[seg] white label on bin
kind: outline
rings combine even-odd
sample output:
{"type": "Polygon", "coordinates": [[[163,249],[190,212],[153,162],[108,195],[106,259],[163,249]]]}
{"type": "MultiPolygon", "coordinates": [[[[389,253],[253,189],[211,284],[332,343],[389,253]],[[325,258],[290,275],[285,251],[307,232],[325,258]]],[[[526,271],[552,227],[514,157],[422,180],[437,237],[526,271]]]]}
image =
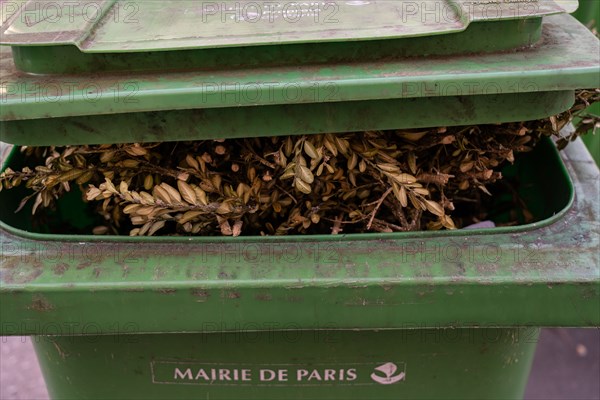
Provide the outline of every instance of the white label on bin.
{"type": "Polygon", "coordinates": [[[406,381],[406,364],[402,362],[390,361],[363,363],[318,363],[296,364],[267,364],[202,362],[197,360],[184,361],[168,360],[153,360],[150,365],[152,374],[152,382],[156,384],[173,384],[235,386],[243,385],[280,386],[319,386],[360,385],[392,385],[406,381]]]}

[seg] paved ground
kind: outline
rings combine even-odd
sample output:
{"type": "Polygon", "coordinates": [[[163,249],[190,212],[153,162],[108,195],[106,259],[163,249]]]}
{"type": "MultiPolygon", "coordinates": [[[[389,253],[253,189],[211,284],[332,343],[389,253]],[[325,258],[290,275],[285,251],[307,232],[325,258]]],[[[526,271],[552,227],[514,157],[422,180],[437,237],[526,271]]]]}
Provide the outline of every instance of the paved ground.
{"type": "Polygon", "coordinates": [[[43,400],[48,399],[48,397],[44,383],[30,339],[25,337],[0,337],[0,400],[43,400]]]}
{"type": "MultiPolygon", "coordinates": [[[[596,329],[546,329],[542,332],[525,398],[529,400],[600,400],[600,331],[596,329]]],[[[48,398],[30,340],[26,338],[13,337],[11,338],[0,338],[0,400],[44,400],[48,398]]]]}
{"type": "Polygon", "coordinates": [[[533,400],[600,400],[600,329],[544,329],[541,335],[527,389],[525,398],[533,400]]]}

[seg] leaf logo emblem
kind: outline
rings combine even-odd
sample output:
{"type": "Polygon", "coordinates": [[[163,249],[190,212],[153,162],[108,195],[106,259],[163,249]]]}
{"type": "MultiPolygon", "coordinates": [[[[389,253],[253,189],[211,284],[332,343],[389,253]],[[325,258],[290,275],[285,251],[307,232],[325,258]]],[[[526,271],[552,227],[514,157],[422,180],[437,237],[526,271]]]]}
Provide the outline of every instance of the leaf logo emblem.
{"type": "Polygon", "coordinates": [[[389,362],[375,368],[375,372],[371,373],[371,379],[376,382],[380,384],[387,385],[395,383],[401,381],[405,379],[405,373],[403,372],[395,375],[398,369],[397,365],[391,362],[389,362]]]}

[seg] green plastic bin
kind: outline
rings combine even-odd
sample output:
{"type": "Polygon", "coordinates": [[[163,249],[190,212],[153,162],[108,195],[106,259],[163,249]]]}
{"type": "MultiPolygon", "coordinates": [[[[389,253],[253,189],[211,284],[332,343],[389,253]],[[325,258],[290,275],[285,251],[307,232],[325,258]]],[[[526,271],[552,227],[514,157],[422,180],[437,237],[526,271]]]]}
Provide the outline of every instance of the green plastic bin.
{"type": "MultiPolygon", "coordinates": [[[[177,398],[254,399],[305,398],[391,399],[400,398],[520,398],[524,390],[540,326],[597,326],[600,322],[597,251],[599,238],[593,231],[597,221],[598,170],[581,154],[578,142],[568,151],[564,165],[551,142],[545,141],[535,152],[519,159],[513,171],[529,189],[522,194],[541,220],[528,226],[460,232],[271,238],[243,238],[236,240],[205,238],[147,238],[132,241],[115,238],[57,237],[19,232],[24,219],[3,213],[3,334],[32,334],[50,394],[57,399],[141,398],[150,399],[177,398]],[[544,163],[545,172],[532,173],[532,166],[544,163]]],[[[17,205],[4,197],[3,204],[17,205]]]]}
{"type": "MultiPolygon", "coordinates": [[[[600,21],[600,1],[594,0],[582,0],[577,10],[573,15],[581,22],[591,29],[598,29],[600,21]]],[[[597,132],[595,136],[589,133],[583,137],[583,140],[594,159],[597,165],[600,165],[600,136],[597,132]]],[[[596,104],[587,110],[592,115],[600,116],[600,104],[596,104]]]]}
{"type": "MultiPolygon", "coordinates": [[[[549,139],[504,172],[526,182],[520,193],[535,212],[536,223],[517,227],[462,231],[272,237],[103,237],[35,232],[24,214],[14,214],[19,191],[0,191],[0,244],[0,334],[33,336],[51,397],[58,399],[141,398],[281,399],[521,398],[541,326],[600,326],[599,173],[577,141],[560,157],[549,139]]],[[[163,16],[152,2],[106,2],[100,2],[103,17],[91,24],[21,23],[18,10],[3,28],[2,42],[14,48],[1,54],[3,92],[0,122],[2,140],[19,145],[51,145],[205,139],[506,122],[546,117],[571,107],[574,89],[598,86],[598,40],[565,12],[573,11],[573,1],[542,1],[535,15],[490,18],[488,14],[463,12],[470,1],[430,1],[426,4],[460,6],[460,24],[423,24],[420,13],[395,26],[386,2],[350,1],[338,10],[341,23],[333,32],[311,23],[292,27],[255,24],[248,41],[258,49],[254,60],[239,42],[248,26],[220,33],[218,46],[191,34],[191,43],[174,34],[167,42],[155,40],[156,30],[111,24],[119,7],[137,3],[139,20],[156,25],[163,16]],[[498,30],[512,27],[518,32],[483,52],[498,30]],[[260,29],[287,31],[277,44],[260,29]],[[369,19],[378,12],[387,17],[389,29],[376,29],[382,21],[369,19]],[[360,19],[368,30],[352,30],[360,19]]],[[[175,32],[184,32],[194,20],[181,16],[197,11],[191,2],[168,2],[175,32]]],[[[19,167],[20,154],[15,151],[4,166],[19,167]]],[[[74,215],[66,198],[64,218],[74,215]]]]}
{"type": "Polygon", "coordinates": [[[597,27],[600,22],[600,2],[593,0],[581,0],[578,9],[572,14],[585,25],[591,28],[597,27]]]}

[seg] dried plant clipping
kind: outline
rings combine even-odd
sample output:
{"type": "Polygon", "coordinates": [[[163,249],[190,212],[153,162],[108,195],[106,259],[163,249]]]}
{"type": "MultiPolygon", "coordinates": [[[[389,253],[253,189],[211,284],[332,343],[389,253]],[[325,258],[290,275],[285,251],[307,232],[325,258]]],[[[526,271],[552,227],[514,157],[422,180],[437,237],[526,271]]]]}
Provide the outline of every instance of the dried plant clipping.
{"type": "Polygon", "coordinates": [[[416,130],[373,131],[341,134],[324,134],[210,141],[145,143],[55,147],[22,147],[28,166],[17,172],[7,168],[0,176],[0,190],[23,185],[32,191],[20,203],[17,212],[33,199],[32,214],[54,207],[56,200],[77,186],[83,194],[83,200],[92,204],[104,223],[92,229],[93,234],[128,234],[132,236],[170,235],[242,235],[333,234],[361,232],[391,232],[458,228],[453,216],[455,198],[477,199],[489,195],[488,186],[502,178],[500,168],[506,162],[514,162],[515,154],[530,151],[543,136],[555,136],[560,149],[582,133],[600,126],[598,118],[582,114],[586,107],[600,99],[600,90],[578,91],[576,106],[564,113],[544,120],[493,125],[446,127],[416,130]],[[583,118],[575,133],[562,137],[561,131],[576,115],[583,118]]]}

